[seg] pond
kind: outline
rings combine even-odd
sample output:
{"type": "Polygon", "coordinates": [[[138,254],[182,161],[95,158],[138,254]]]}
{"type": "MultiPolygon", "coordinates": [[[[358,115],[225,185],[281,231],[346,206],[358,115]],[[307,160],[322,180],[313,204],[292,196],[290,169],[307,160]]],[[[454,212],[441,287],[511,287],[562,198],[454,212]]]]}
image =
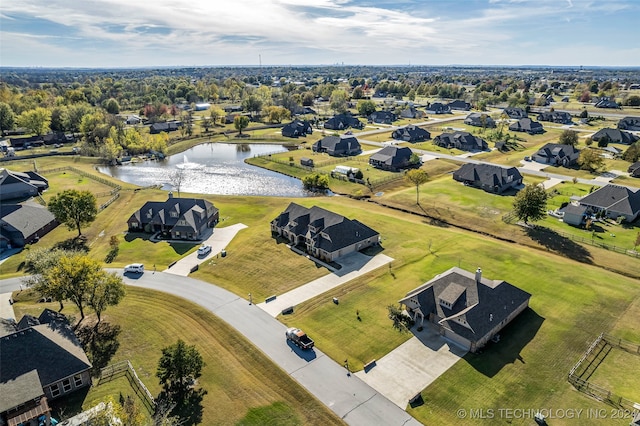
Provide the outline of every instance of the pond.
{"type": "Polygon", "coordinates": [[[182,153],[171,156],[161,161],[148,161],[125,164],[121,166],[99,167],[99,171],[122,181],[140,186],[161,185],[164,190],[176,190],[176,175],[181,175],[180,192],[191,193],[229,195],[281,196],[286,197],[304,197],[312,195],[304,190],[300,180],[244,163],[244,159],[253,156],[287,151],[286,146],[267,144],[238,144],[209,143],[196,146],[182,153]]]}

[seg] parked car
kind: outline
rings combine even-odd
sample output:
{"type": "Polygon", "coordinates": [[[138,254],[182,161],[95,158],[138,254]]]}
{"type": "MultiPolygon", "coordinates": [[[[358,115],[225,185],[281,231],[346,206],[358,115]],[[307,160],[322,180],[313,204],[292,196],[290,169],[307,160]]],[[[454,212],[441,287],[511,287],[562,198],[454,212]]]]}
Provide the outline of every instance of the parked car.
{"type": "Polygon", "coordinates": [[[200,256],[205,256],[209,254],[211,252],[212,248],[210,245],[203,244],[198,248],[197,253],[197,254],[200,258],[200,256]]]}
{"type": "Polygon", "coordinates": [[[144,265],[140,263],[133,263],[135,264],[131,264],[124,267],[124,273],[133,273],[140,274],[144,273],[144,265]]]}

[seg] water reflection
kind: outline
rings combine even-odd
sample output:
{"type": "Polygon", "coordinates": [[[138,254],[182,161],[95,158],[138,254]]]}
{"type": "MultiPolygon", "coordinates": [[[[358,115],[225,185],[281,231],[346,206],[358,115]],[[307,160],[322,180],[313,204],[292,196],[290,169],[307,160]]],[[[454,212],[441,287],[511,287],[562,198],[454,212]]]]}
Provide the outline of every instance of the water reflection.
{"type": "Polygon", "coordinates": [[[287,151],[286,147],[281,145],[208,143],[196,146],[182,153],[169,157],[163,161],[148,161],[109,167],[99,167],[99,171],[123,181],[141,186],[161,185],[164,190],[174,190],[172,176],[179,169],[182,175],[181,192],[229,195],[252,195],[298,197],[304,197],[309,195],[302,187],[301,180],[243,163],[245,158],[257,155],[287,151]]]}

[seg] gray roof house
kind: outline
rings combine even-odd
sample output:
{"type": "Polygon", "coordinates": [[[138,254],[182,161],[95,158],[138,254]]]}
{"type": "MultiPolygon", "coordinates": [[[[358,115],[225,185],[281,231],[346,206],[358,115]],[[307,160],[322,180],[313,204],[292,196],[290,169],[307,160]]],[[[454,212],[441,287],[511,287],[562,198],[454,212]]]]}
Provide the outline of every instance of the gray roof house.
{"type": "Polygon", "coordinates": [[[471,113],[465,118],[464,123],[470,125],[478,127],[491,128],[496,128],[496,123],[492,118],[486,114],[480,113],[471,113]]]}
{"type": "Polygon", "coordinates": [[[343,135],[339,136],[327,136],[316,142],[312,146],[312,150],[315,152],[325,152],[332,156],[351,156],[359,154],[362,151],[361,146],[356,137],[349,135],[343,135]]]}
{"type": "Polygon", "coordinates": [[[560,124],[572,124],[572,119],[571,115],[567,112],[559,111],[554,111],[552,112],[545,112],[541,113],[537,116],[538,121],[543,121],[552,122],[560,124]]]}
{"type": "Polygon", "coordinates": [[[628,171],[631,177],[636,177],[636,178],[640,177],[640,161],[637,161],[629,166],[628,171]]]}
{"type": "Polygon", "coordinates": [[[37,195],[48,188],[48,180],[34,171],[22,172],[14,172],[0,167],[0,199],[4,202],[8,200],[31,197],[37,195]]]}
{"type": "Polygon", "coordinates": [[[355,117],[350,114],[338,114],[324,122],[324,128],[328,129],[337,130],[342,130],[350,127],[352,128],[361,129],[364,127],[364,123],[363,123],[355,117]]]}
{"type": "Polygon", "coordinates": [[[22,247],[38,240],[59,225],[54,216],[46,207],[34,202],[27,202],[20,204],[0,204],[0,248],[22,247]]]}
{"type": "Polygon", "coordinates": [[[219,222],[219,210],[210,202],[204,199],[188,198],[178,198],[169,193],[169,198],[163,202],[150,201],[145,203],[142,208],[135,212],[127,221],[129,232],[139,232],[154,233],[159,232],[164,236],[181,240],[200,240],[207,235],[207,228],[212,228],[219,222]]]}
{"type": "Polygon", "coordinates": [[[462,182],[466,185],[482,189],[488,192],[493,193],[500,194],[512,188],[514,188],[522,184],[523,178],[516,167],[512,167],[508,168],[490,164],[482,163],[480,164],[466,163],[453,173],[453,179],[457,181],[462,182]]]}
{"type": "Polygon", "coordinates": [[[371,155],[369,160],[369,164],[376,168],[389,171],[398,171],[415,166],[410,161],[413,153],[409,147],[386,146],[379,151],[371,155]]]}
{"type": "Polygon", "coordinates": [[[424,112],[421,111],[417,109],[412,105],[407,108],[403,109],[400,113],[400,117],[405,118],[420,118],[424,117],[424,112]]]}
{"type": "Polygon", "coordinates": [[[516,119],[526,118],[528,117],[528,113],[524,109],[517,107],[508,107],[503,110],[503,113],[507,115],[509,118],[516,119]]]}
{"type": "Polygon", "coordinates": [[[369,122],[383,124],[390,124],[397,120],[396,114],[390,111],[376,111],[369,115],[368,118],[369,122]]]}
{"type": "Polygon", "coordinates": [[[410,292],[400,301],[415,321],[421,323],[425,319],[439,326],[440,334],[473,353],[480,349],[528,306],[531,295],[515,286],[503,280],[491,280],[484,277],[480,268],[474,273],[455,267],[453,267],[410,292]]]}
{"type": "Polygon", "coordinates": [[[286,137],[296,138],[300,136],[305,136],[308,134],[312,134],[313,130],[311,125],[308,121],[295,119],[290,123],[282,127],[282,135],[286,137]]]}
{"type": "Polygon", "coordinates": [[[622,216],[628,222],[632,222],[636,220],[640,214],[640,188],[634,188],[618,185],[608,184],[591,193],[580,199],[580,205],[587,207],[590,213],[594,214],[602,212],[608,217],[615,219],[622,216]]]}
{"type": "Polygon", "coordinates": [[[633,131],[640,131],[640,117],[626,117],[619,120],[618,125],[617,124],[618,129],[633,131]]]}
{"type": "Polygon", "coordinates": [[[392,132],[392,138],[398,140],[402,140],[408,142],[421,142],[431,138],[430,132],[425,129],[418,127],[414,125],[408,125],[397,129],[392,132]]]}
{"type": "Polygon", "coordinates": [[[639,137],[632,133],[618,129],[607,128],[603,128],[594,134],[591,138],[594,141],[598,142],[602,140],[606,141],[610,143],[620,143],[629,145],[640,139],[639,137]]]}
{"type": "Polygon", "coordinates": [[[580,151],[575,147],[570,145],[547,143],[532,156],[532,160],[540,163],[566,167],[575,164],[578,160],[580,151]]]}
{"type": "Polygon", "coordinates": [[[544,132],[544,129],[542,124],[533,120],[529,118],[522,118],[517,121],[509,125],[509,130],[513,131],[524,132],[531,134],[540,134],[544,132]]]}
{"type": "Polygon", "coordinates": [[[450,113],[450,108],[446,105],[443,104],[439,102],[435,102],[430,104],[426,107],[426,112],[428,113],[437,114],[441,114],[450,113]]]}
{"type": "Polygon", "coordinates": [[[177,131],[184,124],[180,121],[171,121],[167,122],[163,122],[155,123],[151,124],[150,129],[150,134],[157,134],[163,132],[167,132],[177,131]]]}
{"type": "Polygon", "coordinates": [[[602,97],[596,102],[594,106],[598,108],[607,108],[616,109],[620,108],[619,104],[615,102],[615,101],[608,97],[602,97]]]}
{"type": "Polygon", "coordinates": [[[342,256],[361,250],[379,243],[380,239],[379,233],[365,225],[355,219],[351,220],[332,212],[316,206],[307,208],[291,202],[286,209],[271,222],[271,230],[273,235],[283,237],[293,245],[302,249],[312,256],[321,260],[331,262],[342,256]]]}
{"type": "Polygon", "coordinates": [[[73,392],[91,384],[90,370],[92,366],[64,315],[46,308],[38,318],[26,316],[16,325],[13,332],[0,337],[0,413],[0,417],[9,425],[30,424],[31,419],[37,421],[44,416],[48,425],[50,416],[48,401],[73,392]]]}
{"type": "Polygon", "coordinates": [[[459,110],[466,111],[470,110],[471,106],[471,104],[462,100],[455,100],[451,102],[450,102],[445,106],[452,110],[459,110]]]}
{"type": "Polygon", "coordinates": [[[481,138],[466,132],[459,131],[454,133],[444,133],[434,138],[434,143],[435,145],[449,149],[454,148],[466,151],[482,151],[488,149],[488,144],[481,138]]]}

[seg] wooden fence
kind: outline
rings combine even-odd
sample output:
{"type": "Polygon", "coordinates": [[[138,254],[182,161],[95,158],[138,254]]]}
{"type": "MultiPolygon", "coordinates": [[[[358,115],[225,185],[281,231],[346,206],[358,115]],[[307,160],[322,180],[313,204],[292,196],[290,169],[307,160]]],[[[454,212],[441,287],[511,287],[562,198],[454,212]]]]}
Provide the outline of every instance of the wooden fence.
{"type": "Polygon", "coordinates": [[[108,366],[101,369],[98,385],[102,384],[123,376],[126,376],[132,388],[141,400],[151,415],[155,412],[156,404],[154,398],[139,377],[129,360],[125,360],[108,366]]]}

